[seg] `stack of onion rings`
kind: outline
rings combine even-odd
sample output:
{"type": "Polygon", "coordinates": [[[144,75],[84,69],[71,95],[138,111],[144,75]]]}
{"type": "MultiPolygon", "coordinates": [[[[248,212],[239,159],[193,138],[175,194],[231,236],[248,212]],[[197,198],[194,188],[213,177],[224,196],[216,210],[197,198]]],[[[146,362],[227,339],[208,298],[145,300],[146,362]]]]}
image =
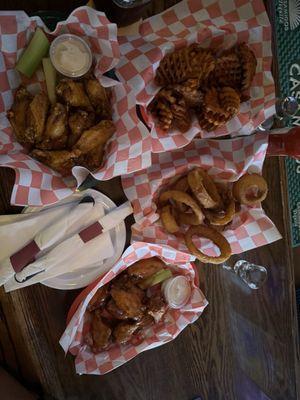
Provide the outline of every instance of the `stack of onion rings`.
{"type": "Polygon", "coordinates": [[[168,190],[161,192],[158,201],[158,205],[162,224],[167,231],[178,236],[183,235],[186,245],[191,253],[197,257],[201,262],[217,264],[225,261],[231,256],[231,251],[230,246],[226,238],[222,235],[222,231],[230,224],[235,216],[241,210],[241,204],[252,206],[262,201],[266,198],[268,190],[267,184],[262,176],[255,174],[244,174],[232,187],[213,182],[215,181],[208,175],[206,171],[200,168],[195,168],[186,175],[176,180],[168,190]],[[215,245],[220,248],[221,256],[214,257],[206,255],[199,248],[198,250],[191,238],[195,235],[212,240],[215,245]]]}

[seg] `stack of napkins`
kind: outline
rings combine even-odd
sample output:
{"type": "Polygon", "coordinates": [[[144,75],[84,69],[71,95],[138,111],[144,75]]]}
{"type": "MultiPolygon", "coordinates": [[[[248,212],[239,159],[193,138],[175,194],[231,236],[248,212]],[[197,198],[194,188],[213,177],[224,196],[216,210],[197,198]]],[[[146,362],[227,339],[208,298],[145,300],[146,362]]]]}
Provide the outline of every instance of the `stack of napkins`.
{"type": "Polygon", "coordinates": [[[8,216],[0,216],[0,241],[1,245],[0,256],[0,285],[4,285],[6,291],[10,291],[37,283],[77,269],[95,267],[99,268],[99,274],[107,272],[105,268],[105,260],[113,256],[114,250],[109,231],[115,227],[133,212],[129,201],[105,214],[101,200],[95,198],[90,202],[80,202],[80,200],[63,205],[54,206],[37,212],[25,214],[8,216]]]}

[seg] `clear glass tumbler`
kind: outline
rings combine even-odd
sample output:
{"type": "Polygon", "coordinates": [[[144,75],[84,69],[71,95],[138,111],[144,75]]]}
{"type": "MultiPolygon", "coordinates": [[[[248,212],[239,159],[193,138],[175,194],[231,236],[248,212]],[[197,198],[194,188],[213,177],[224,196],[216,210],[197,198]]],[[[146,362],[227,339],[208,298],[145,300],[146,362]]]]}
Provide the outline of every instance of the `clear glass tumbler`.
{"type": "Polygon", "coordinates": [[[223,264],[223,268],[230,271],[234,273],[245,283],[252,289],[259,289],[265,282],[267,278],[267,270],[265,267],[254,264],[249,262],[245,260],[240,260],[235,263],[233,267],[232,267],[227,264],[223,264]]]}

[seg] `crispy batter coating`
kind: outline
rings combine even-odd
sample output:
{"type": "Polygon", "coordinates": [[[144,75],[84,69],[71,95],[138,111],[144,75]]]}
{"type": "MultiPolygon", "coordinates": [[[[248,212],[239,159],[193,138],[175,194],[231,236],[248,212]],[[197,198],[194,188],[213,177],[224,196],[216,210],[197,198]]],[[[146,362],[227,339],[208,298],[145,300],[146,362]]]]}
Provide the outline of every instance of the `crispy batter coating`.
{"type": "Polygon", "coordinates": [[[69,132],[68,143],[68,147],[72,147],[78,140],[83,132],[93,126],[95,122],[95,117],[94,113],[88,113],[87,111],[81,110],[77,110],[69,116],[68,122],[70,130],[69,132]]]}
{"type": "Polygon", "coordinates": [[[73,79],[63,79],[57,84],[56,89],[57,95],[67,104],[72,107],[77,107],[89,111],[93,111],[93,108],[89,99],[84,89],[84,86],[82,82],[71,80],[73,79]]]}
{"type": "Polygon", "coordinates": [[[49,151],[45,150],[35,149],[31,153],[32,157],[45,164],[62,175],[65,176],[70,175],[72,167],[78,164],[79,156],[81,155],[80,151],[76,150],[72,151],[63,150],[49,151]]]}
{"type": "Polygon", "coordinates": [[[85,89],[90,101],[93,106],[98,117],[102,119],[108,120],[112,120],[112,111],[110,103],[110,90],[103,87],[98,80],[98,79],[92,76],[87,79],[84,82],[85,89]]]}
{"type": "Polygon", "coordinates": [[[33,99],[29,105],[27,119],[27,126],[26,130],[28,136],[34,137],[34,143],[38,143],[43,139],[43,135],[49,106],[49,102],[48,97],[44,92],[39,92],[41,93],[36,94],[33,99]]]}

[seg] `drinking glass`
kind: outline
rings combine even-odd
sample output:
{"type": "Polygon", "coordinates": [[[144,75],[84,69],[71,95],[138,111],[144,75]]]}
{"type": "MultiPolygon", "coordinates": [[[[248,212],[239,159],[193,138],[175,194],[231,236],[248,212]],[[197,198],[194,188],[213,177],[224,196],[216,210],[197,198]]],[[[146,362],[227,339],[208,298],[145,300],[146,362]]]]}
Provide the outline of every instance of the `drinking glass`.
{"type": "Polygon", "coordinates": [[[232,267],[227,264],[223,264],[223,268],[230,271],[234,273],[245,283],[252,289],[259,289],[265,282],[267,278],[267,271],[265,267],[251,263],[245,260],[240,260],[235,263],[233,267],[232,267]]]}

